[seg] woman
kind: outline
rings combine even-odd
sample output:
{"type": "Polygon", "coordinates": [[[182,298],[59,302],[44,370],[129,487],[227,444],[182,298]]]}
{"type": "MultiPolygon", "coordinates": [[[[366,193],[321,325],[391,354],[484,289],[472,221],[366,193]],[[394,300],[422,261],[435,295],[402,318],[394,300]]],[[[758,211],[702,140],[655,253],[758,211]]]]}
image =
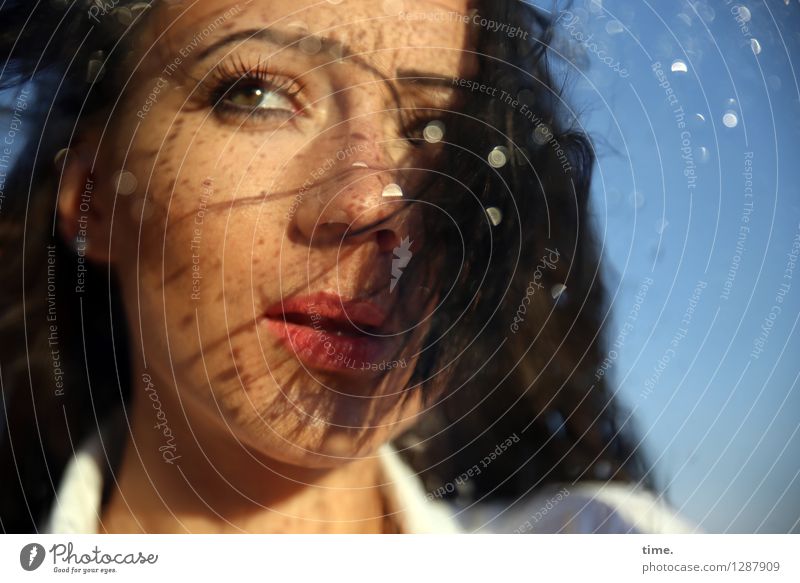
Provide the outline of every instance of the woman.
{"type": "Polygon", "coordinates": [[[586,215],[593,151],[557,92],[545,56],[551,33],[547,18],[516,0],[307,1],[303,0],[104,2],[66,2],[7,2],[2,9],[3,85],[33,92],[20,118],[28,140],[6,183],[2,215],[4,292],[2,381],[7,427],[3,444],[2,525],[6,532],[401,532],[477,530],[507,532],[672,530],[683,526],[641,488],[652,488],[628,419],[620,415],[604,378],[601,325],[607,316],[598,253],[586,215]]]}

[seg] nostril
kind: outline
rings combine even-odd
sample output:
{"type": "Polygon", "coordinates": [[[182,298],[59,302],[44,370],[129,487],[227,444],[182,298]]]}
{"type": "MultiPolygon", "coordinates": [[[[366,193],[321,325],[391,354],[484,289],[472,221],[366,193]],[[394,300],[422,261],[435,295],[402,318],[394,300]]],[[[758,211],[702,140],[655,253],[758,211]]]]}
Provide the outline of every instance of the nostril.
{"type": "Polygon", "coordinates": [[[376,232],[376,238],[380,252],[387,253],[392,253],[395,248],[399,246],[400,242],[399,238],[395,232],[395,231],[388,229],[382,229],[376,232]]]}

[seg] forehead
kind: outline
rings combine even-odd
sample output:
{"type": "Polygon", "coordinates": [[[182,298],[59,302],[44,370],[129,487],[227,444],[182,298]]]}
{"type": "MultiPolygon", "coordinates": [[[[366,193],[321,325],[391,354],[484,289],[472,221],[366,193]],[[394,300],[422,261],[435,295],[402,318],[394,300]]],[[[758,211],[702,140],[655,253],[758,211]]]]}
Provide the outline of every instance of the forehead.
{"type": "Polygon", "coordinates": [[[147,42],[169,47],[170,51],[201,50],[228,37],[256,29],[314,35],[342,45],[347,51],[372,58],[388,76],[400,68],[417,68],[451,75],[469,68],[469,45],[473,30],[470,16],[474,0],[165,0],[158,8],[147,42]]]}

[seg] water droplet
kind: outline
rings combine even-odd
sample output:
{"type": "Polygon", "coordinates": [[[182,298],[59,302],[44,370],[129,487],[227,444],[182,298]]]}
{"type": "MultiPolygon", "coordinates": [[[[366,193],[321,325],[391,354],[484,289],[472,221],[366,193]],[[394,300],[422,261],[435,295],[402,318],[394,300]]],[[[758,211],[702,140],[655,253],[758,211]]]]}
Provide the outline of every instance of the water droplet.
{"type": "Polygon", "coordinates": [[[128,195],[134,192],[138,184],[136,177],[131,172],[124,170],[120,170],[113,175],[112,182],[115,186],[116,192],[122,195],[128,195]]]}
{"type": "Polygon", "coordinates": [[[544,420],[549,433],[553,435],[565,435],[565,421],[563,415],[557,411],[552,411],[545,414],[544,420]]]}
{"type": "Polygon", "coordinates": [[[729,98],[724,101],[723,107],[727,109],[738,109],[738,105],[737,101],[733,98],[729,98]]]}
{"type": "Polygon", "coordinates": [[[738,8],[738,19],[743,22],[747,22],[751,20],[751,13],[749,9],[745,6],[740,5],[738,8]]]}
{"type": "Polygon", "coordinates": [[[535,128],[533,135],[534,142],[539,145],[542,145],[546,143],[550,140],[552,136],[552,132],[548,126],[544,124],[540,124],[535,128]]]}
{"type": "Polygon", "coordinates": [[[695,10],[704,21],[708,22],[712,22],[716,15],[715,11],[712,7],[706,4],[699,3],[695,5],[695,10]]]}
{"type": "Polygon", "coordinates": [[[319,53],[322,47],[321,39],[317,36],[309,36],[302,39],[299,43],[299,49],[306,54],[311,55],[315,55],[319,53]]]}
{"type": "Polygon", "coordinates": [[[611,476],[612,472],[612,466],[610,462],[603,460],[596,462],[593,472],[594,477],[600,480],[606,480],[611,476]]]}
{"type": "Polygon", "coordinates": [[[559,299],[566,290],[567,286],[563,284],[559,283],[552,286],[550,291],[551,297],[555,300],[559,299]]]}
{"type": "Polygon", "coordinates": [[[635,191],[632,196],[633,200],[633,204],[636,209],[640,209],[644,206],[645,202],[645,198],[644,194],[639,191],[635,191]]]}
{"type": "Polygon", "coordinates": [[[616,20],[612,20],[607,23],[605,27],[606,32],[611,35],[620,33],[624,31],[624,27],[620,21],[616,20]]]}
{"type": "Polygon", "coordinates": [[[780,79],[777,75],[769,75],[767,78],[767,82],[770,88],[774,91],[780,90],[782,83],[780,79]]]}
{"type": "Polygon", "coordinates": [[[687,73],[688,69],[687,65],[682,59],[677,59],[671,63],[671,71],[674,73],[687,73]]]}
{"type": "Polygon", "coordinates": [[[498,146],[493,149],[489,154],[487,158],[491,167],[499,169],[506,165],[508,161],[508,150],[502,146],[498,146]]]}
{"type": "Polygon", "coordinates": [[[708,148],[704,146],[700,146],[696,148],[695,153],[697,160],[701,163],[707,163],[710,157],[710,152],[708,148]]]}
{"type": "Polygon", "coordinates": [[[750,41],[750,45],[753,52],[756,55],[760,54],[760,53],[762,49],[760,42],[755,38],[751,38],[750,41]]]}
{"type": "Polygon", "coordinates": [[[423,138],[429,143],[438,143],[443,139],[445,132],[445,127],[444,123],[438,120],[434,120],[427,124],[423,131],[423,138]]]}
{"type": "Polygon", "coordinates": [[[112,15],[116,18],[118,22],[124,26],[128,26],[132,23],[133,19],[133,14],[130,8],[125,7],[121,7],[113,10],[112,15]]]}
{"type": "Polygon", "coordinates": [[[677,15],[678,19],[682,21],[685,25],[690,26],[692,25],[692,21],[690,16],[687,14],[682,12],[677,15]]]}
{"type": "Polygon", "coordinates": [[[329,3],[335,5],[341,4],[343,0],[327,0],[328,2],[329,3]]]}
{"type": "Polygon", "coordinates": [[[598,13],[602,11],[602,0],[590,0],[588,7],[589,11],[593,13],[598,13]]]}
{"type": "Polygon", "coordinates": [[[352,167],[364,168],[368,168],[368,166],[366,162],[362,161],[357,161],[352,164],[352,167]]]}
{"type": "Polygon", "coordinates": [[[64,161],[71,152],[70,148],[63,148],[57,152],[54,158],[54,163],[59,170],[60,170],[64,163],[64,161]]]}
{"type": "Polygon", "coordinates": [[[692,119],[696,123],[694,124],[700,125],[704,124],[706,120],[702,113],[695,113],[692,119]]]}
{"type": "Polygon", "coordinates": [[[670,222],[666,219],[660,219],[656,222],[655,229],[658,234],[663,234],[670,222]]]}
{"type": "Polygon", "coordinates": [[[382,192],[382,197],[402,197],[403,195],[402,188],[398,184],[394,183],[390,183],[385,186],[382,192]]]}
{"type": "Polygon", "coordinates": [[[722,119],[722,124],[729,128],[735,128],[738,124],[738,117],[736,112],[729,110],[723,114],[722,119]]]}
{"type": "Polygon", "coordinates": [[[500,209],[496,207],[487,207],[486,212],[487,216],[492,225],[496,227],[501,223],[502,219],[502,213],[500,209]]]}

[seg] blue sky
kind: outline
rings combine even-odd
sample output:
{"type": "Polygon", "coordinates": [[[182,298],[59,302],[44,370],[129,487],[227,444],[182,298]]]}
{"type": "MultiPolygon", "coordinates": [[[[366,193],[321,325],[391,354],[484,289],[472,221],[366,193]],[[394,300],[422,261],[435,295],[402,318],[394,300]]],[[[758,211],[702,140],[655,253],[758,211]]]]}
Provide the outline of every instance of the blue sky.
{"type": "MultiPolygon", "coordinates": [[[[800,237],[800,95],[795,60],[800,54],[800,2],[666,2],[586,0],[559,6],[557,29],[563,38],[553,46],[570,60],[571,101],[585,130],[594,138],[598,157],[593,194],[595,219],[603,240],[605,265],[614,298],[610,336],[614,339],[633,306],[637,290],[645,277],[653,280],[632,330],[611,370],[622,400],[633,411],[660,484],[667,487],[670,501],[705,531],[797,531],[800,514],[800,342],[797,329],[800,312],[800,265],[791,267],[800,237]]],[[[551,1],[534,3],[552,9],[551,1]]]]}

